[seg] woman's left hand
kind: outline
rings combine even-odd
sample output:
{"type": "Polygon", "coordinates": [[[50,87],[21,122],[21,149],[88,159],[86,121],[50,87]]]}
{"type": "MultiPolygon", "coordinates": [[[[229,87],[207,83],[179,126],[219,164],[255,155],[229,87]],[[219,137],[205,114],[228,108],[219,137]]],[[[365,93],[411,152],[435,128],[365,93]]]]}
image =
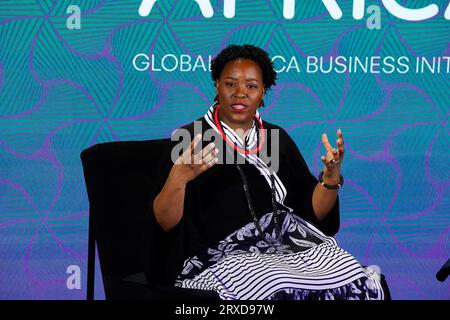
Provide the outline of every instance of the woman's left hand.
{"type": "Polygon", "coordinates": [[[323,178],[326,183],[332,185],[337,185],[340,181],[340,170],[341,166],[344,156],[344,142],[342,132],[339,128],[337,134],[338,138],[336,142],[337,144],[337,149],[332,147],[330,143],[326,134],[322,134],[322,142],[326,151],[326,156],[321,156],[321,159],[325,166],[323,170],[324,172],[323,178]]]}

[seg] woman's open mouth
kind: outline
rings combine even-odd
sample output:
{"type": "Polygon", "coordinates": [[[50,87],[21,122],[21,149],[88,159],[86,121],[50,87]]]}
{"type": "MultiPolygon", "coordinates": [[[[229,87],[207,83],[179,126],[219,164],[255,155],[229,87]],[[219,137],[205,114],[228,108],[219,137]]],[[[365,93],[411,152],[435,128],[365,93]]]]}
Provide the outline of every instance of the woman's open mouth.
{"type": "Polygon", "coordinates": [[[245,105],[241,104],[232,104],[231,107],[232,111],[240,113],[244,112],[249,108],[245,105]]]}

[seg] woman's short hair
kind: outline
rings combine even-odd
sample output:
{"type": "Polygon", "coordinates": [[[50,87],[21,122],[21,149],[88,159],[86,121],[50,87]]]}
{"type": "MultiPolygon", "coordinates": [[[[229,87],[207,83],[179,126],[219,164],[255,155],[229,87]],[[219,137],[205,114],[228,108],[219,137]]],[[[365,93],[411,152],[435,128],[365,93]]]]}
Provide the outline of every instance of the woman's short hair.
{"type": "Polygon", "coordinates": [[[222,50],[211,62],[211,76],[213,81],[219,80],[222,72],[226,64],[231,61],[238,59],[248,59],[257,63],[260,67],[262,71],[263,82],[265,90],[270,90],[271,86],[276,85],[276,78],[277,76],[273,66],[273,63],[267,52],[260,48],[252,45],[245,44],[243,45],[230,45],[222,50]]]}

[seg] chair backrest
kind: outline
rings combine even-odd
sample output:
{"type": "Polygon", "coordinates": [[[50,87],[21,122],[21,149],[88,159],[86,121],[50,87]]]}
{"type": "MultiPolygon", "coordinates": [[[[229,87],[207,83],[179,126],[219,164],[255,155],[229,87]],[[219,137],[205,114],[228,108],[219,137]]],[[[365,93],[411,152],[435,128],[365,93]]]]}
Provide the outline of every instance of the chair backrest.
{"type": "MultiPolygon", "coordinates": [[[[156,244],[160,243],[161,232],[156,226],[152,211],[152,200],[161,181],[160,166],[161,158],[169,152],[170,142],[168,138],[159,140],[116,142],[97,144],[83,151],[81,156],[90,206],[90,223],[97,246],[106,298],[113,297],[117,281],[136,273],[146,272],[148,285],[157,285],[163,270],[158,262],[161,248],[156,244]],[[148,275],[156,275],[149,279],[148,275]]],[[[92,251],[89,258],[93,260],[92,251]]]]}

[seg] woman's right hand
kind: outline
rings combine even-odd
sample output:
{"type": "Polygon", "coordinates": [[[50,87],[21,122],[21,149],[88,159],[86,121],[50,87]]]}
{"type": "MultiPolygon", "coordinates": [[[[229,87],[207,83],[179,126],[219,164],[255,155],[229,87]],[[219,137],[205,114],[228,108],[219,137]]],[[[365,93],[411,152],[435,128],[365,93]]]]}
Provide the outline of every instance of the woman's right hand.
{"type": "Polygon", "coordinates": [[[189,146],[183,153],[176,161],[172,167],[171,174],[186,183],[194,179],[199,175],[214,166],[218,161],[217,155],[218,151],[215,147],[213,141],[204,148],[196,153],[197,146],[201,141],[202,135],[198,133],[191,142],[189,146]]]}

